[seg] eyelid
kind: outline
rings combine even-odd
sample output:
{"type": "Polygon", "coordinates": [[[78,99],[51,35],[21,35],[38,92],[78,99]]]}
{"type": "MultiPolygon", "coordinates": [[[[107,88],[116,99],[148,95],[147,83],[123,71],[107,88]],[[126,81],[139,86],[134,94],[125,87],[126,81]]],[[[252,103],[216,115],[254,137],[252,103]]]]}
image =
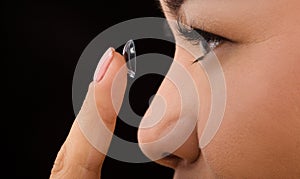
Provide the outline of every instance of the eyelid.
{"type": "Polygon", "coordinates": [[[215,34],[198,28],[194,28],[191,26],[186,25],[180,22],[180,19],[178,19],[177,22],[177,30],[182,37],[186,40],[192,43],[193,45],[197,45],[201,44],[201,46],[203,50],[203,56],[200,57],[194,61],[193,62],[192,64],[202,60],[211,50],[213,50],[218,47],[225,42],[232,42],[232,41],[227,39],[227,38],[215,34]]]}
{"type": "Polygon", "coordinates": [[[185,40],[192,42],[195,42],[195,46],[196,45],[203,39],[199,39],[201,38],[200,34],[199,34],[191,28],[191,27],[184,24],[179,21],[181,20],[177,20],[177,30],[181,36],[185,38],[185,40]]]}
{"type": "Polygon", "coordinates": [[[178,20],[177,21],[177,29],[181,36],[182,36],[187,40],[193,42],[195,42],[195,44],[198,44],[200,41],[209,39],[210,40],[214,40],[231,41],[226,38],[216,34],[209,32],[206,31],[198,28],[193,28],[195,27],[188,26],[182,23],[178,20]]]}

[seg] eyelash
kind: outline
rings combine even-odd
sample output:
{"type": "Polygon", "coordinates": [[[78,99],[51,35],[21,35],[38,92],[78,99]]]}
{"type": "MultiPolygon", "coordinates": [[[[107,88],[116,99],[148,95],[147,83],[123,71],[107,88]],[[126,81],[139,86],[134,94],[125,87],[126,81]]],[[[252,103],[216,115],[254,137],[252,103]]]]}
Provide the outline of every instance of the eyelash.
{"type": "Polygon", "coordinates": [[[227,40],[227,39],[218,35],[199,29],[198,29],[191,27],[185,25],[178,20],[177,21],[177,29],[181,36],[182,35],[188,42],[189,40],[192,44],[197,45],[201,44],[205,51],[203,56],[192,63],[194,63],[199,61],[202,60],[205,55],[212,50],[213,50],[223,43],[223,42],[227,40]]]}

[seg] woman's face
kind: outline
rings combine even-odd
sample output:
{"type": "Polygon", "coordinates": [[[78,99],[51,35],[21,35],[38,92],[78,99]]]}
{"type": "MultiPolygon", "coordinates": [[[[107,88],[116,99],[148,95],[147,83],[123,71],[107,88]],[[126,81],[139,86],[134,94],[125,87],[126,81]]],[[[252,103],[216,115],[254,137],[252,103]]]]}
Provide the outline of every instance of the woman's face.
{"type": "MultiPolygon", "coordinates": [[[[170,155],[156,162],[175,169],[175,178],[211,178],[215,177],[236,178],[279,178],[300,177],[300,76],[300,10],[300,0],[254,0],[250,1],[230,0],[161,0],[162,8],[167,20],[177,20],[179,16],[186,25],[212,33],[227,39],[214,49],[215,53],[221,64],[226,82],[226,106],[222,123],[213,139],[203,148],[199,149],[199,142],[209,115],[211,102],[211,91],[207,76],[203,68],[198,63],[192,64],[193,56],[177,45],[175,54],[174,61],[184,67],[189,73],[197,86],[197,91],[201,100],[201,105],[197,119],[197,125],[186,142],[170,155]]],[[[155,141],[166,135],[178,121],[180,114],[180,95],[174,83],[166,78],[159,89],[157,94],[163,98],[167,107],[164,116],[159,123],[152,127],[139,130],[139,141],[144,153],[149,156],[153,153],[166,153],[165,146],[170,145],[175,139],[170,139],[156,146],[146,146],[142,144],[155,141]]],[[[155,116],[150,110],[155,106],[150,106],[143,120],[153,120],[155,116]]],[[[171,26],[176,39],[178,38],[175,27],[171,26]]]]}

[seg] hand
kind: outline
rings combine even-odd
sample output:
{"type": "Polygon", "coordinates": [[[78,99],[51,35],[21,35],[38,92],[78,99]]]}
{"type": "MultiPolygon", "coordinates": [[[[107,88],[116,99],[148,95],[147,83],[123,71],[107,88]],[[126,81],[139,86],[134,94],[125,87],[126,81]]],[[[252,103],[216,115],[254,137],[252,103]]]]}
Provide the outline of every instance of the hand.
{"type": "Polygon", "coordinates": [[[124,57],[122,56],[111,48],[103,56],[100,61],[100,63],[104,63],[98,67],[95,74],[94,80],[90,85],[85,100],[81,109],[72,126],[68,136],[58,153],[52,169],[50,178],[99,178],[101,174],[101,168],[111,141],[112,135],[115,127],[117,115],[121,105],[125,91],[127,79],[127,70],[124,57]],[[99,120],[102,120],[104,125],[112,132],[107,132],[103,125],[98,129],[99,120]]]}

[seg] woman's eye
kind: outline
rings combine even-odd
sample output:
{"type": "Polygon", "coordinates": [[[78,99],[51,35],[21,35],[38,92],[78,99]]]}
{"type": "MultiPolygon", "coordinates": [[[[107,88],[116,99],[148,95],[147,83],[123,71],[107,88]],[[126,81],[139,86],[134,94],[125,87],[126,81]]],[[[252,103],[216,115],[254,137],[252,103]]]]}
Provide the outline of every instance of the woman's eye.
{"type": "Polygon", "coordinates": [[[200,29],[193,28],[183,24],[179,21],[177,21],[177,25],[178,31],[185,39],[195,45],[200,45],[200,43],[205,51],[204,53],[208,53],[211,50],[213,50],[225,41],[226,41],[226,38],[214,34],[200,29]]]}

